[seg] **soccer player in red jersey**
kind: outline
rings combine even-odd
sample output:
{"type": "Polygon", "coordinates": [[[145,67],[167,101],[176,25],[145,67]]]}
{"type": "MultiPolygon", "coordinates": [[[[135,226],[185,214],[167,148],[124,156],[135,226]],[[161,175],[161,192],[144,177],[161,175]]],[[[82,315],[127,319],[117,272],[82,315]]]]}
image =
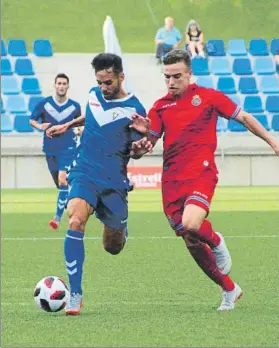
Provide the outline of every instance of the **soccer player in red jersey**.
{"type": "Polygon", "coordinates": [[[135,115],[137,126],[141,123],[149,130],[147,137],[133,144],[131,154],[132,158],[139,158],[154,147],[158,139],[163,135],[163,143],[164,147],[163,158],[162,191],[164,212],[177,235],[183,238],[190,253],[204,273],[223,289],[223,298],[218,310],[232,310],[243,293],[239,285],[229,277],[232,261],[222,233],[215,232],[210,222],[207,218],[211,202],[218,180],[218,171],[215,164],[214,153],[217,146],[216,127],[218,115],[228,119],[234,119],[241,123],[253,133],[267,142],[279,156],[279,145],[276,141],[253,116],[243,111],[224,94],[216,90],[197,86],[196,84],[190,84],[191,72],[191,62],[189,54],[185,51],[177,49],[170,52],[163,58],[165,80],[168,90],[168,94],[156,101],[149,113],[150,127],[140,115],[135,115]]]}

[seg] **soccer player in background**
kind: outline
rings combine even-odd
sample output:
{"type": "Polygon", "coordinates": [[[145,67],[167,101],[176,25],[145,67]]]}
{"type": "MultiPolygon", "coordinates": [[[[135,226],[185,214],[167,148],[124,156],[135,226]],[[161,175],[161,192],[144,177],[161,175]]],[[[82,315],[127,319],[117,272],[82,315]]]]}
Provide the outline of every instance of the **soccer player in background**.
{"type": "Polygon", "coordinates": [[[69,79],[67,75],[63,74],[58,74],[55,78],[54,84],[55,92],[54,96],[50,96],[43,99],[35,108],[30,117],[30,124],[37,129],[44,131],[43,144],[43,148],[42,149],[45,154],[48,167],[56,186],[59,190],[55,217],[49,222],[49,226],[55,230],[58,228],[67,201],[68,191],[68,186],[66,178],[66,173],[72,162],[76,151],[76,135],[72,129],[61,136],[51,139],[47,137],[45,132],[51,125],[60,125],[70,121],[80,116],[81,114],[81,109],[79,103],[67,97],[67,92],[69,88],[69,79]]]}
{"type": "MultiPolygon", "coordinates": [[[[218,171],[216,167],[214,155],[217,146],[216,127],[218,114],[227,119],[233,119],[241,123],[253,133],[268,143],[277,155],[279,155],[279,144],[253,116],[243,111],[224,94],[213,89],[199,87],[195,84],[190,84],[191,72],[191,60],[189,55],[186,51],[177,49],[170,52],[163,58],[165,80],[169,94],[156,101],[149,113],[150,127],[148,136],[132,144],[131,156],[138,159],[145,153],[153,148],[160,137],[164,134],[163,143],[164,148],[163,159],[162,190],[164,212],[177,235],[183,238],[190,253],[204,273],[223,289],[223,296],[219,311],[232,310],[242,294],[241,288],[229,277],[232,261],[224,239],[221,233],[215,232],[210,222],[207,218],[211,202],[218,179],[218,171]]],[[[135,115],[136,119],[149,127],[147,120],[135,115]]]]}
{"type": "MultiPolygon", "coordinates": [[[[127,222],[128,216],[127,197],[130,185],[127,175],[127,165],[130,158],[130,153],[132,142],[141,139],[140,129],[134,125],[134,129],[130,128],[131,124],[138,122],[132,120],[132,114],[137,113],[145,117],[145,109],[136,97],[132,94],[127,94],[122,87],[124,76],[121,58],[115,54],[103,53],[98,55],[93,59],[92,64],[98,85],[90,90],[85,117],[85,124],[81,144],[78,149],[78,154],[69,173],[68,180],[70,187],[67,206],[69,218],[69,228],[66,234],[64,246],[65,259],[70,286],[70,300],[66,310],[66,315],[79,315],[82,304],[82,280],[83,264],[85,255],[83,238],[86,224],[90,216],[94,211],[97,218],[104,224],[103,235],[103,245],[105,250],[112,255],[118,255],[125,245],[127,234],[127,222]]],[[[53,127],[47,130],[47,135],[51,137],[61,134],[72,127],[81,125],[84,121],[84,116],[60,126],[53,127]]]]}

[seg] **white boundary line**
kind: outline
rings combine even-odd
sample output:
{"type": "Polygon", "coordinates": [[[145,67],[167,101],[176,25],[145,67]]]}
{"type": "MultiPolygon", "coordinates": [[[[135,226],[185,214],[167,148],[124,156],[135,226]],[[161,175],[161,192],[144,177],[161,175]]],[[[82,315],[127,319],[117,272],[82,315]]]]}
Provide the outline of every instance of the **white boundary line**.
{"type": "MultiPolygon", "coordinates": [[[[4,237],[0,239],[3,241],[46,241],[63,240],[66,238],[64,237],[4,237]]],[[[241,236],[236,235],[234,236],[225,236],[225,238],[236,239],[251,239],[270,238],[279,238],[279,235],[239,235],[241,236]]],[[[158,239],[167,240],[171,239],[175,240],[179,240],[179,238],[175,236],[150,236],[148,237],[128,237],[129,240],[154,240],[158,239]]],[[[102,237],[85,237],[85,240],[102,240],[102,237]]]]}

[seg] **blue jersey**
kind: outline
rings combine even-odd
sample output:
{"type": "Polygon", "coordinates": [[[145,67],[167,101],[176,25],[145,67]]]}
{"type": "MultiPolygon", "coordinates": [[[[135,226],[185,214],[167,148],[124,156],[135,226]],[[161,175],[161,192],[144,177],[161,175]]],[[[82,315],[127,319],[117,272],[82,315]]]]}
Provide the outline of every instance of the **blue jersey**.
{"type": "MultiPolygon", "coordinates": [[[[73,120],[75,118],[81,116],[81,109],[79,103],[76,102],[68,98],[64,103],[58,104],[52,96],[50,96],[43,99],[35,108],[30,118],[34,120],[40,121],[43,123],[50,123],[53,125],[60,125],[73,120]]],[[[76,137],[73,130],[71,129],[64,134],[58,137],[48,138],[44,132],[43,146],[43,150],[47,155],[51,155],[55,154],[69,150],[73,150],[76,146],[76,137]]]]}
{"type": "Polygon", "coordinates": [[[80,144],[76,161],[75,160],[71,169],[69,178],[73,178],[78,174],[84,175],[101,188],[110,188],[129,189],[129,182],[127,178],[127,165],[130,157],[129,155],[132,142],[138,140],[142,137],[138,132],[128,127],[132,122],[132,114],[137,113],[145,117],[146,113],[144,108],[137,98],[133,94],[129,94],[126,98],[111,100],[106,100],[98,87],[93,87],[90,92],[88,104],[86,108],[85,125],[80,144]]]}

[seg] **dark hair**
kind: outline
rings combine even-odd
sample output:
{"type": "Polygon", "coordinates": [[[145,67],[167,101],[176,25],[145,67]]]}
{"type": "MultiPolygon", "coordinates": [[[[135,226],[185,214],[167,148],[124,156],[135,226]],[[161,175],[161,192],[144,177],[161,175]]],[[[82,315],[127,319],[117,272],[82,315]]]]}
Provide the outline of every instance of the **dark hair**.
{"type": "Polygon", "coordinates": [[[191,58],[188,52],[182,49],[174,49],[166,54],[163,58],[163,64],[166,65],[174,64],[182,61],[183,62],[185,63],[187,67],[191,68],[191,58]]]}
{"type": "Polygon", "coordinates": [[[62,73],[61,73],[57,74],[57,76],[55,78],[55,84],[58,78],[62,78],[66,79],[69,84],[69,78],[66,74],[62,73]]]}
{"type": "Polygon", "coordinates": [[[115,54],[109,53],[101,53],[96,56],[93,59],[91,64],[95,71],[96,72],[103,70],[107,70],[111,68],[112,68],[113,72],[118,75],[121,72],[123,72],[123,68],[122,61],[121,57],[115,54]]]}

